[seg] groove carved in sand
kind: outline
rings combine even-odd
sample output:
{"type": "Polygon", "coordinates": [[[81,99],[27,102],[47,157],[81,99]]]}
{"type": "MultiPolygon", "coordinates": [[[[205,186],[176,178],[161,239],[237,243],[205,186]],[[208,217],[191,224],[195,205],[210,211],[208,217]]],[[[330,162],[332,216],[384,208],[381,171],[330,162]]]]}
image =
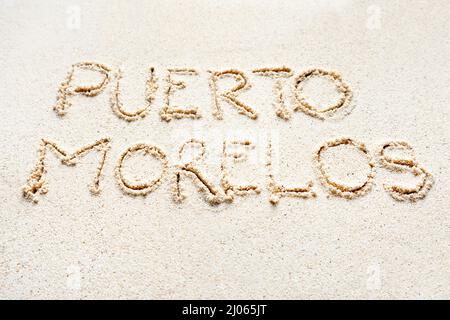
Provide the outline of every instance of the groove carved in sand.
{"type": "Polygon", "coordinates": [[[291,69],[287,67],[281,67],[277,68],[264,68],[254,69],[253,72],[255,74],[275,79],[273,90],[275,97],[274,108],[277,116],[285,120],[289,120],[291,114],[285,104],[285,94],[283,89],[282,78],[287,78],[292,77],[293,73],[291,69]]]}
{"type": "MultiPolygon", "coordinates": [[[[363,195],[371,190],[375,173],[375,164],[365,145],[350,138],[339,138],[325,143],[315,152],[314,157],[321,182],[331,194],[348,199],[352,199],[363,195]],[[334,181],[327,173],[322,154],[329,149],[341,145],[349,145],[355,147],[366,157],[370,170],[364,183],[355,187],[334,181]]],[[[230,158],[235,162],[246,161],[247,153],[240,151],[230,151],[228,146],[254,147],[250,140],[224,142],[222,152],[220,187],[216,188],[201,172],[197,162],[203,161],[205,154],[205,143],[192,138],[181,146],[179,153],[181,163],[185,147],[196,144],[200,149],[199,155],[190,161],[177,165],[173,177],[173,199],[179,203],[186,197],[181,186],[182,177],[187,176],[193,179],[210,204],[218,204],[224,201],[232,202],[236,194],[241,196],[261,192],[258,185],[237,185],[230,182],[227,162],[230,158]]],[[[293,90],[295,101],[294,111],[302,111],[317,118],[325,119],[341,109],[348,107],[352,98],[351,90],[338,73],[317,68],[302,72],[295,80],[293,90]],[[313,77],[325,77],[334,82],[340,94],[339,100],[331,106],[319,108],[310,104],[303,95],[304,82],[313,77]]],[[[169,166],[166,154],[158,147],[141,144],[137,144],[127,149],[120,157],[115,172],[118,184],[125,193],[133,195],[145,195],[154,190],[161,184],[169,166]],[[143,152],[161,161],[163,168],[160,176],[148,182],[134,183],[124,176],[122,170],[124,161],[137,152],[143,152]]],[[[433,175],[416,161],[413,149],[406,141],[392,141],[384,144],[379,151],[378,156],[381,165],[390,171],[409,172],[422,179],[415,187],[404,187],[397,185],[383,185],[394,199],[401,201],[414,201],[424,198],[433,185],[433,175]],[[397,158],[385,154],[389,150],[407,151],[409,156],[397,158]]],[[[48,150],[52,150],[65,165],[75,165],[78,159],[94,149],[102,154],[90,191],[95,194],[100,192],[100,181],[110,143],[109,137],[97,141],[70,154],[62,149],[57,144],[46,139],[42,139],[37,163],[23,188],[23,197],[37,203],[39,194],[44,194],[48,191],[45,179],[47,170],[45,158],[48,150]]],[[[111,69],[103,64],[91,62],[80,62],[73,65],[58,90],[57,102],[53,109],[59,116],[65,115],[70,104],[70,96],[81,95],[92,97],[101,93],[109,83],[111,69]],[[74,86],[74,74],[77,69],[90,70],[101,74],[102,78],[97,84],[82,86],[74,86]]],[[[239,93],[251,87],[247,78],[243,72],[235,69],[222,71],[210,71],[209,85],[213,96],[213,114],[216,119],[223,119],[223,112],[220,100],[227,102],[242,114],[254,120],[258,117],[255,110],[237,99],[239,93]],[[217,83],[221,79],[228,77],[234,79],[237,83],[229,90],[219,93],[217,83]]],[[[186,83],[172,79],[172,75],[199,75],[196,70],[188,68],[173,68],[168,70],[164,95],[164,105],[160,113],[162,120],[169,121],[175,118],[201,118],[197,107],[181,108],[171,105],[170,99],[175,91],[186,88],[186,83]]],[[[158,87],[153,68],[149,68],[145,94],[146,105],[133,112],[125,110],[120,100],[120,82],[122,75],[120,68],[116,74],[116,82],[110,99],[112,108],[116,115],[128,121],[132,121],[142,118],[147,114],[158,87]]],[[[271,204],[277,204],[282,196],[308,198],[316,196],[311,180],[306,186],[289,188],[277,183],[273,174],[272,155],[272,146],[269,140],[266,168],[271,204]]],[[[290,119],[290,113],[285,104],[285,97],[281,79],[292,77],[292,70],[286,67],[253,69],[253,74],[275,79],[273,90],[276,99],[274,105],[277,116],[285,120],[290,119]]]]}
{"type": "Polygon", "coordinates": [[[91,97],[97,95],[103,91],[109,82],[110,78],[110,73],[111,69],[103,64],[92,62],[82,62],[72,65],[65,79],[60,85],[59,90],[58,88],[57,102],[53,108],[59,116],[64,116],[71,105],[71,103],[69,100],[70,97],[78,94],[91,97]],[[98,84],[89,86],[80,86],[71,88],[71,84],[74,79],[74,73],[77,68],[99,72],[103,75],[103,79],[98,84]]]}
{"type": "Polygon", "coordinates": [[[168,73],[166,77],[166,88],[164,94],[164,105],[160,113],[161,119],[168,122],[173,119],[190,118],[196,119],[201,117],[198,107],[185,108],[181,108],[176,106],[171,106],[170,98],[173,94],[175,90],[181,90],[187,87],[186,86],[185,82],[172,79],[172,75],[176,74],[181,75],[198,75],[198,73],[195,69],[183,68],[174,68],[172,69],[168,69],[168,73]]]}
{"type": "Polygon", "coordinates": [[[370,191],[372,187],[374,176],[375,178],[375,164],[372,157],[364,144],[356,141],[350,138],[339,138],[328,142],[327,142],[320,147],[314,155],[314,158],[316,162],[320,180],[323,185],[329,190],[331,194],[348,199],[352,199],[364,195],[370,191]],[[364,155],[368,162],[370,168],[370,172],[367,177],[366,181],[362,184],[355,187],[351,187],[341,183],[335,182],[326,171],[326,167],[322,158],[322,153],[328,149],[342,145],[350,145],[356,148],[364,155]]]}
{"type": "Polygon", "coordinates": [[[90,190],[92,194],[96,194],[100,193],[100,181],[107,154],[110,147],[110,138],[103,138],[89,145],[79,149],[73,153],[69,153],[62,149],[57,144],[46,139],[42,139],[38,153],[38,161],[28,180],[26,185],[23,188],[23,195],[25,198],[34,202],[38,202],[37,194],[46,194],[48,191],[45,178],[48,169],[45,160],[47,149],[52,150],[60,159],[62,164],[72,166],[76,164],[79,158],[80,158],[87,153],[95,149],[101,153],[100,159],[93,182],[90,186],[90,190]]]}
{"type": "Polygon", "coordinates": [[[144,196],[153,191],[162,183],[164,177],[168,170],[168,161],[165,153],[158,147],[144,144],[137,144],[130,147],[120,156],[115,170],[116,176],[117,181],[122,190],[127,194],[135,196],[144,196]],[[132,182],[123,175],[123,165],[124,161],[134,154],[142,151],[145,155],[149,155],[159,160],[162,164],[162,171],[160,176],[152,180],[147,182],[137,183],[132,182]]]}
{"type": "Polygon", "coordinates": [[[269,139],[267,154],[267,161],[266,165],[268,178],[268,189],[270,193],[269,201],[274,205],[278,204],[281,197],[290,197],[307,198],[311,198],[316,197],[316,193],[312,189],[313,185],[313,181],[309,181],[306,186],[298,187],[291,187],[289,188],[279,184],[276,181],[273,173],[272,156],[272,144],[269,139]]]}
{"type": "Polygon", "coordinates": [[[236,151],[232,153],[228,151],[228,145],[241,146],[245,148],[253,149],[254,145],[251,141],[247,140],[242,141],[229,141],[231,142],[224,141],[223,144],[222,156],[221,169],[221,184],[225,194],[225,201],[230,202],[234,201],[234,195],[243,196],[248,195],[252,193],[259,194],[261,190],[258,185],[237,185],[230,182],[228,169],[227,166],[227,159],[232,158],[236,162],[244,161],[248,158],[245,153],[236,151]]]}
{"type": "Polygon", "coordinates": [[[348,85],[344,83],[341,76],[336,72],[316,68],[308,70],[300,74],[295,80],[293,90],[296,102],[294,109],[294,111],[302,111],[316,118],[323,119],[332,115],[340,109],[348,108],[352,98],[352,92],[348,85]],[[305,98],[302,93],[303,89],[303,84],[310,78],[319,76],[326,77],[334,82],[340,94],[339,100],[333,105],[320,109],[310,104],[305,98]]]}
{"type": "Polygon", "coordinates": [[[120,81],[122,77],[122,71],[119,69],[116,74],[116,83],[114,88],[112,92],[110,100],[112,109],[118,117],[127,121],[134,121],[145,117],[147,114],[152,103],[155,99],[155,94],[158,88],[157,79],[154,73],[154,67],[149,68],[149,73],[145,88],[145,98],[146,104],[144,107],[140,108],[133,112],[125,110],[121,101],[120,100],[120,81]]]}
{"type": "Polygon", "coordinates": [[[383,144],[378,153],[380,163],[385,168],[391,171],[402,172],[409,172],[421,178],[421,182],[414,187],[408,188],[396,185],[384,185],[385,190],[395,199],[399,201],[416,201],[424,198],[433,185],[434,181],[432,174],[425,168],[419,165],[419,164],[415,158],[414,150],[407,142],[401,141],[394,141],[383,144]],[[411,153],[409,159],[395,158],[387,155],[385,151],[394,149],[401,150],[411,153]]]}
{"type": "Polygon", "coordinates": [[[247,78],[243,72],[235,69],[229,69],[231,70],[220,71],[222,72],[213,71],[209,71],[211,75],[209,83],[212,93],[213,97],[213,115],[219,120],[223,120],[223,112],[219,98],[220,98],[231,105],[237,109],[239,114],[242,114],[254,120],[257,119],[258,115],[254,109],[237,99],[238,94],[242,91],[249,89],[251,86],[247,78]],[[233,77],[238,83],[231,89],[222,93],[217,93],[218,89],[217,84],[218,80],[224,77],[233,77]]]}
{"type": "Polygon", "coordinates": [[[205,200],[212,205],[216,205],[222,203],[224,197],[222,192],[217,189],[201,172],[195,164],[197,162],[203,161],[206,151],[205,142],[195,139],[191,139],[182,145],[179,151],[179,158],[181,162],[185,148],[189,145],[194,145],[198,146],[200,150],[199,154],[190,161],[186,163],[177,165],[173,176],[172,187],[173,201],[180,203],[187,197],[181,185],[182,175],[192,178],[197,187],[199,192],[205,196],[205,200]]]}

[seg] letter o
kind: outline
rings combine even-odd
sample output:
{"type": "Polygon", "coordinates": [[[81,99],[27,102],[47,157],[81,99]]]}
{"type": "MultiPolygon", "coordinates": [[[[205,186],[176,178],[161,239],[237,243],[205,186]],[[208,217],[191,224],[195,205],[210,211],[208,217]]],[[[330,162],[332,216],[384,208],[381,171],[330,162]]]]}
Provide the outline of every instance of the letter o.
{"type": "Polygon", "coordinates": [[[300,110],[314,117],[321,119],[325,119],[325,117],[333,114],[339,110],[339,109],[347,107],[350,103],[352,98],[352,92],[348,85],[344,83],[340,75],[336,72],[319,69],[311,69],[302,73],[295,79],[294,88],[294,96],[297,104],[293,107],[295,112],[300,110]],[[308,103],[302,94],[304,81],[315,76],[322,76],[328,78],[334,82],[340,94],[339,100],[333,105],[320,109],[308,103]]]}
{"type": "Polygon", "coordinates": [[[375,164],[372,157],[364,144],[356,141],[350,138],[339,138],[334,140],[327,142],[321,146],[315,154],[315,158],[319,172],[319,177],[322,184],[334,195],[345,198],[352,199],[363,195],[370,191],[373,183],[373,179],[375,175],[375,164]],[[361,185],[354,187],[333,181],[324,168],[325,167],[321,156],[323,152],[330,148],[339,146],[340,145],[350,145],[355,147],[367,158],[370,169],[370,172],[367,177],[367,180],[361,185]]]}
{"type": "Polygon", "coordinates": [[[167,158],[164,152],[156,146],[152,146],[144,144],[137,144],[127,149],[119,158],[116,169],[116,175],[117,181],[119,185],[125,193],[132,195],[146,195],[156,189],[160,185],[162,181],[164,176],[168,169],[168,163],[167,158]],[[163,167],[161,175],[157,178],[147,182],[143,183],[133,183],[124,177],[122,170],[124,161],[129,158],[133,154],[138,152],[143,151],[148,154],[161,161],[163,167]]]}

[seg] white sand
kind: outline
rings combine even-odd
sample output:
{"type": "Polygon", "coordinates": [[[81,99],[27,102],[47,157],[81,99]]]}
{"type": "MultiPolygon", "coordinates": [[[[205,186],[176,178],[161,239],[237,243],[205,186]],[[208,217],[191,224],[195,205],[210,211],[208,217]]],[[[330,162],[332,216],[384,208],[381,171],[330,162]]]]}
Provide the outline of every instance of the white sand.
{"type": "MultiPolygon", "coordinates": [[[[295,1],[170,1],[136,4],[126,1],[48,1],[7,1],[0,6],[0,94],[2,107],[0,173],[0,298],[443,298],[450,298],[449,276],[450,148],[450,62],[450,3],[446,1],[295,1]],[[241,163],[230,171],[234,181],[259,184],[262,194],[236,198],[233,203],[214,207],[205,202],[187,178],[184,183],[188,197],[181,205],[172,202],[168,175],[161,186],[145,198],[125,196],[117,184],[113,172],[119,155],[128,147],[139,142],[154,144],[166,151],[171,166],[176,164],[178,148],[190,137],[205,137],[209,159],[205,171],[217,187],[220,177],[220,156],[223,137],[231,132],[256,142],[256,164],[241,163]],[[405,174],[395,175],[377,165],[374,188],[366,195],[350,201],[327,195],[314,170],[313,153],[320,144],[343,135],[365,142],[373,157],[381,144],[393,140],[406,140],[414,147],[419,163],[433,173],[436,182],[426,198],[415,203],[395,201],[383,188],[383,183],[416,183],[405,174]],[[351,113],[322,121],[297,111],[288,122],[277,118],[273,109],[272,80],[250,74],[256,67],[276,67],[284,65],[293,69],[296,75],[311,66],[338,71],[354,91],[351,113]],[[53,110],[58,87],[72,64],[83,61],[95,61],[123,70],[122,95],[125,107],[131,110],[142,106],[148,66],[155,66],[160,86],[148,116],[132,124],[118,118],[108,105],[112,83],[97,98],[74,97],[66,116],[60,119],[53,110]],[[76,167],[65,167],[49,152],[48,192],[36,205],[22,198],[21,189],[35,164],[40,140],[48,137],[70,152],[105,136],[113,139],[98,197],[90,194],[87,186],[93,178],[98,159],[94,152],[85,156],[76,167]],[[224,103],[224,120],[213,119],[207,70],[224,70],[231,67],[245,72],[253,87],[239,97],[259,112],[258,121],[251,120],[224,103]],[[201,74],[197,77],[183,77],[189,86],[175,95],[173,102],[196,104],[204,117],[163,122],[158,115],[163,103],[164,76],[168,67],[192,67],[201,74]],[[266,187],[265,134],[271,132],[280,157],[277,178],[285,184],[300,186],[313,179],[317,199],[282,198],[276,208],[270,204],[266,187]]],[[[363,181],[368,165],[352,160],[352,152],[329,159],[330,173],[339,180],[354,184],[363,181]],[[354,176],[346,174],[356,168],[354,176]]],[[[326,104],[333,100],[333,90],[326,90],[327,83],[318,82],[309,86],[309,93],[326,104]]],[[[147,161],[150,177],[158,173],[157,161],[147,161]]],[[[129,176],[143,162],[129,160],[129,176]]],[[[284,89],[291,96],[292,77],[284,89]]],[[[292,110],[292,98],[286,104],[292,110]]]]}

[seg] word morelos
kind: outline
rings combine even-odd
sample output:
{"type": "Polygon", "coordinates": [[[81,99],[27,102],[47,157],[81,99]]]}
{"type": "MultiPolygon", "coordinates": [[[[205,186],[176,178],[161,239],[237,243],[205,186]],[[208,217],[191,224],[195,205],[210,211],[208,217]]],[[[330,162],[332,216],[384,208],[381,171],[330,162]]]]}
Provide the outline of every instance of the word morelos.
{"type": "MultiPolygon", "coordinates": [[[[165,151],[155,145],[139,144],[131,146],[122,153],[118,160],[115,171],[115,176],[118,184],[125,194],[137,196],[144,196],[154,191],[170,174],[172,186],[172,197],[174,201],[181,202],[187,197],[182,187],[185,178],[189,178],[195,183],[207,202],[213,205],[233,201],[236,196],[244,196],[250,194],[259,194],[261,190],[259,185],[237,185],[232,182],[228,170],[229,162],[246,161],[245,149],[255,147],[251,141],[224,141],[220,169],[221,173],[220,186],[214,185],[200,168],[199,164],[204,160],[206,147],[205,142],[195,139],[190,139],[180,146],[179,153],[180,163],[170,166],[165,151]],[[162,170],[159,176],[144,182],[132,181],[124,175],[123,165],[129,158],[138,153],[153,157],[162,163],[162,170]],[[187,146],[198,148],[198,156],[187,162],[180,161],[187,146]],[[230,152],[232,146],[241,146],[241,152],[230,152]]],[[[336,196],[351,199],[362,196],[371,190],[375,173],[375,161],[364,144],[350,137],[334,139],[323,144],[316,150],[313,157],[320,181],[330,193],[336,196]],[[343,145],[357,149],[366,160],[370,170],[364,182],[357,186],[350,186],[335,180],[328,173],[322,154],[327,150],[343,145]]],[[[349,105],[352,95],[350,88],[342,80],[340,74],[320,69],[312,69],[301,73],[295,80],[293,88],[296,104],[293,109],[321,119],[325,119],[349,105]],[[336,103],[323,109],[309,104],[302,94],[302,86],[310,77],[326,77],[335,82],[341,96],[336,103]]],[[[415,187],[404,187],[397,185],[384,185],[385,190],[395,199],[401,201],[414,201],[424,198],[433,183],[433,177],[415,158],[412,146],[405,141],[393,141],[382,144],[377,154],[379,164],[388,170],[399,172],[409,172],[421,179],[415,187]],[[401,157],[393,157],[389,153],[396,150],[408,154],[401,157]]],[[[68,152],[49,139],[42,139],[39,149],[38,161],[23,189],[23,196],[37,203],[39,194],[44,194],[48,191],[46,180],[47,167],[45,162],[48,149],[56,154],[64,165],[75,165],[78,159],[91,151],[100,152],[100,160],[90,190],[94,195],[101,192],[100,184],[103,170],[111,143],[111,138],[103,138],[72,153],[68,152]]],[[[103,91],[111,79],[111,69],[105,65],[89,62],[81,62],[73,65],[58,91],[57,102],[53,109],[63,117],[71,103],[70,97],[78,94],[91,97],[97,95],[103,91]],[[75,70],[79,68],[91,70],[102,74],[102,79],[98,84],[86,86],[73,86],[75,70]]],[[[243,72],[233,69],[222,71],[210,71],[210,87],[212,91],[214,109],[213,114],[217,120],[223,119],[222,102],[228,103],[240,113],[254,120],[259,116],[254,109],[238,99],[238,93],[250,87],[247,77],[243,72]],[[218,92],[217,83],[222,77],[233,77],[238,84],[226,92],[218,92]]],[[[173,79],[173,75],[198,75],[197,70],[188,68],[168,69],[164,94],[164,105],[160,112],[161,119],[165,121],[182,118],[198,119],[201,115],[197,107],[182,108],[171,105],[170,98],[174,91],[185,88],[185,82],[173,79]]],[[[278,182],[272,170],[272,146],[269,140],[267,151],[266,171],[267,179],[267,188],[270,194],[269,201],[274,205],[278,203],[281,197],[311,198],[316,196],[314,189],[314,183],[310,181],[299,187],[286,187],[278,182]]],[[[133,112],[125,110],[120,100],[120,88],[121,70],[117,71],[115,75],[116,82],[112,91],[111,100],[112,109],[119,117],[128,121],[134,121],[146,116],[158,88],[157,80],[154,74],[154,69],[150,68],[146,88],[146,106],[133,112]]],[[[283,87],[280,79],[292,77],[292,70],[288,67],[255,69],[252,73],[273,78],[275,82],[273,91],[276,98],[274,103],[276,116],[288,121],[291,115],[285,104],[283,87]]]]}

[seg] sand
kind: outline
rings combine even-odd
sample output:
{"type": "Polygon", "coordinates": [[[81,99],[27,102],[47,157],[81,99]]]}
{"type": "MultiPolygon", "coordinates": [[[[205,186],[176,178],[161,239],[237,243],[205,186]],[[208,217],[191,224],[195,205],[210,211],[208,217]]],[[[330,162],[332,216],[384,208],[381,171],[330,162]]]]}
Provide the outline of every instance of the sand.
{"type": "Polygon", "coordinates": [[[7,1],[0,7],[1,70],[0,183],[0,298],[77,299],[108,298],[204,299],[414,298],[425,299],[450,298],[449,276],[450,148],[449,109],[450,3],[446,1],[275,1],[167,1],[161,2],[127,1],[7,1]],[[73,64],[90,61],[106,66],[104,73],[75,70],[73,86],[85,87],[69,98],[67,108],[58,107],[59,90],[73,64]],[[45,184],[36,195],[37,204],[24,196],[23,189],[38,163],[40,147],[45,149],[45,169],[45,184]],[[328,76],[305,80],[313,69],[326,71],[328,76]]]}

